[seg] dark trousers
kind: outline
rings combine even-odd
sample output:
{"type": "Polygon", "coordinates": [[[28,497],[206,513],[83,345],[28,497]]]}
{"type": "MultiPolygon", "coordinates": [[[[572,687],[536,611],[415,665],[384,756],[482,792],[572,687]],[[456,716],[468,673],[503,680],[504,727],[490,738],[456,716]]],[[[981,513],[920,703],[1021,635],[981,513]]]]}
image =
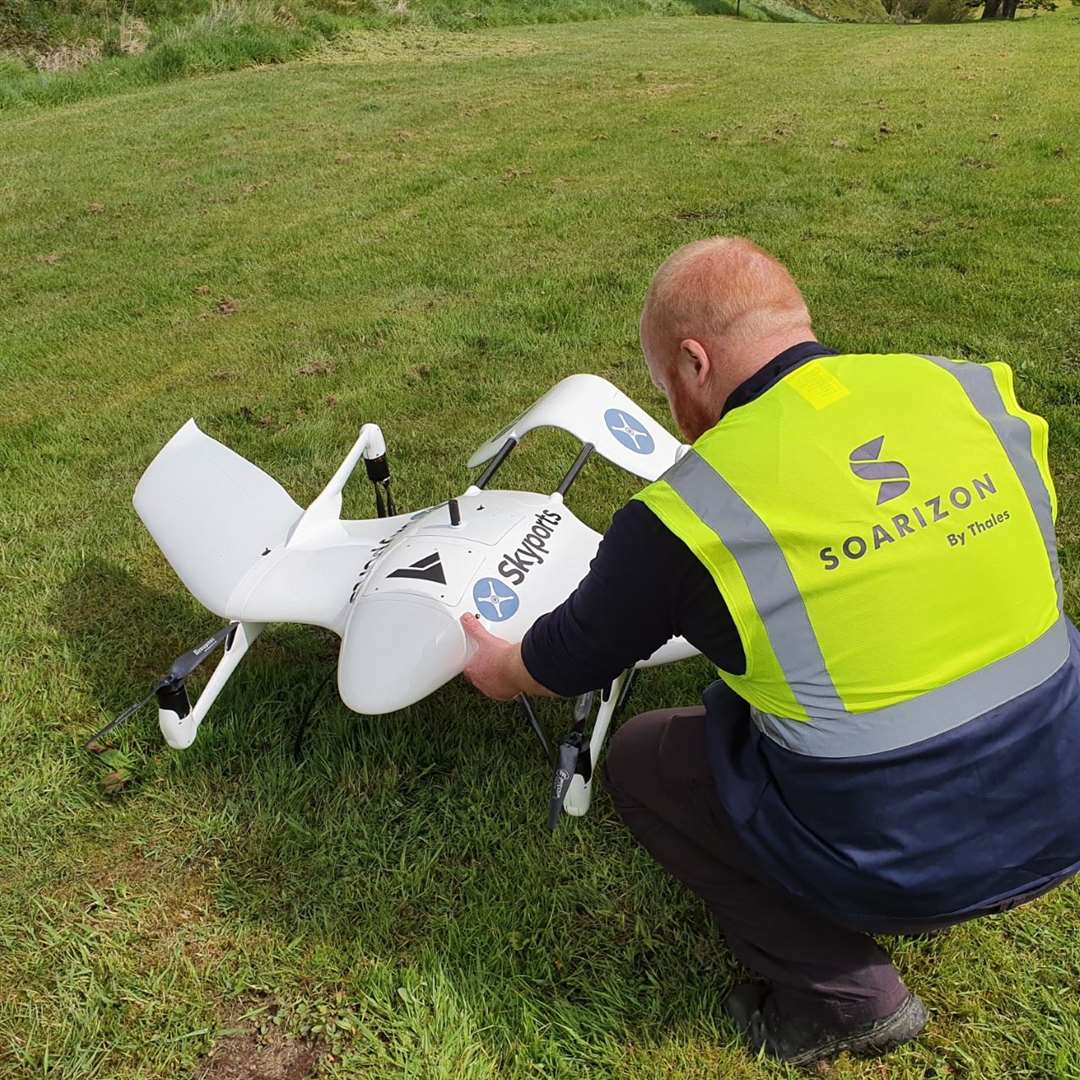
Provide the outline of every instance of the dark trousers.
{"type": "Polygon", "coordinates": [[[706,751],[704,709],[659,710],[637,716],[618,729],[607,754],[606,781],[618,811],[638,842],[671,874],[700,896],[721,928],[734,955],[749,969],[770,982],[779,1013],[793,1012],[829,1023],[856,1024],[890,1015],[906,999],[907,991],[887,955],[869,935],[841,926],[802,905],[761,874],[717,797],[706,751]]]}
{"type": "MultiPolygon", "coordinates": [[[[658,710],[634,717],[617,730],[607,755],[605,777],[618,811],[638,842],[671,874],[700,896],[721,928],[735,956],[753,972],[771,983],[777,1009],[830,1023],[857,1024],[887,1016],[903,1002],[907,992],[889,958],[869,934],[834,922],[799,902],[761,872],[719,800],[707,755],[704,708],[658,710]]],[[[1049,884],[971,914],[939,921],[925,920],[904,924],[891,919],[874,928],[882,934],[921,934],[984,914],[1002,913],[1047,892],[1071,876],[1071,872],[1049,884]]]]}

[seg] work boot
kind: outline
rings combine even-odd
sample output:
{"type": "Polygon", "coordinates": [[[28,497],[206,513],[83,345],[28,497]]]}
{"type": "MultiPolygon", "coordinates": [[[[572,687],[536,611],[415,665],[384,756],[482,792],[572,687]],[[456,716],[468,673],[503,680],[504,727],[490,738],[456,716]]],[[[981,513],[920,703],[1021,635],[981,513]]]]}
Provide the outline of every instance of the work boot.
{"type": "Polygon", "coordinates": [[[848,1051],[859,1056],[872,1056],[886,1052],[916,1037],[925,1027],[927,1016],[921,1000],[912,993],[890,1016],[846,1028],[820,1020],[780,1015],[767,985],[762,983],[744,983],[732,988],[721,1008],[755,1053],[762,1048],[771,1056],[794,1065],[807,1065],[848,1051]]]}

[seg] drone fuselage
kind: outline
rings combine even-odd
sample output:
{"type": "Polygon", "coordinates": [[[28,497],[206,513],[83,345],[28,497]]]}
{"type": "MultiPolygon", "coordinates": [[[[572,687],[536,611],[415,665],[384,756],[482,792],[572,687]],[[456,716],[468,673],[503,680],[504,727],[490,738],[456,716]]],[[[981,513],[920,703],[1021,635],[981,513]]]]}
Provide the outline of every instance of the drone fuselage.
{"type": "Polygon", "coordinates": [[[538,617],[554,606],[553,600],[568,596],[585,574],[601,537],[566,509],[561,496],[497,490],[466,493],[457,500],[461,522],[453,526],[446,503],[400,519],[386,519],[387,535],[357,569],[349,590],[338,676],[341,699],[356,712],[378,714],[400,709],[423,698],[461,671],[467,659],[466,639],[459,620],[466,611],[476,613],[493,634],[517,641],[538,617]]]}
{"type": "MultiPolygon", "coordinates": [[[[463,670],[469,654],[460,616],[473,611],[496,636],[518,641],[537,618],[569,596],[587,572],[601,537],[567,509],[563,497],[593,450],[645,480],[656,479],[682,452],[674,438],[613,385],[591,374],[564,379],[499,434],[478,449],[468,464],[488,466],[460,498],[413,513],[359,520],[341,520],[342,489],[361,459],[375,488],[378,514],[391,506],[385,439],[376,424],[364,424],[350,452],[317,498],[305,510],[269,475],[187,421],[151,462],[136,487],[134,507],[183,583],[204,606],[233,625],[221,663],[194,706],[174,686],[159,719],[170,746],[190,746],[203,717],[250,645],[268,623],[293,622],[325,627],[342,637],[337,684],[345,705],[360,713],[381,714],[404,708],[428,696],[463,670]],[[555,493],[547,495],[485,487],[520,437],[538,426],[560,426],[583,441],[582,450],[555,493]]],[[[637,666],[670,662],[695,653],[683,639],[674,639],[637,666]]]]}

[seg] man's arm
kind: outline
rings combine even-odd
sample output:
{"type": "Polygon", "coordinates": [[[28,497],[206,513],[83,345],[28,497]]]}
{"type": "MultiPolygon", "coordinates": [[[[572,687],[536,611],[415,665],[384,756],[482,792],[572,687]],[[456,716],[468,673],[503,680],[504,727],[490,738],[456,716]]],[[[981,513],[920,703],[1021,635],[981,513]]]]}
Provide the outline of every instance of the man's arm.
{"type": "Polygon", "coordinates": [[[689,550],[643,503],[634,501],[616,513],[585,578],[567,600],[535,623],[520,644],[510,644],[489,634],[473,615],[462,620],[474,652],[464,671],[467,678],[488,695],[504,701],[521,692],[568,696],[607,686],[615,676],[681,633],[728,670],[741,670],[741,648],[730,617],[707,570],[689,550]]]}

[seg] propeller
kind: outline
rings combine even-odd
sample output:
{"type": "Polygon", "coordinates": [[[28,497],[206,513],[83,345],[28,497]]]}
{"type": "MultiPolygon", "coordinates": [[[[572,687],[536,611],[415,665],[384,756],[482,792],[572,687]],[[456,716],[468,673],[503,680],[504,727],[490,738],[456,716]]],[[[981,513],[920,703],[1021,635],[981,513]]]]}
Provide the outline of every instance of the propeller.
{"type": "Polygon", "coordinates": [[[573,709],[575,727],[560,743],[557,750],[548,814],[548,826],[550,831],[554,832],[564,808],[566,796],[574,776],[580,774],[587,784],[591,778],[592,768],[589,742],[585,735],[584,726],[593,709],[596,692],[590,691],[575,698],[573,709]]]}
{"type": "Polygon", "coordinates": [[[236,624],[231,622],[214,633],[211,637],[184,653],[173,662],[168,673],[155,690],[186,680],[198,666],[233,634],[236,624]]]}
{"type": "Polygon", "coordinates": [[[84,746],[91,755],[97,752],[95,747],[103,737],[119,726],[157,696],[163,708],[176,708],[179,698],[186,702],[185,681],[198,667],[224,643],[230,643],[237,624],[229,623],[202,642],[179,656],[170,667],[169,672],[157,682],[145,697],[123,710],[120,714],[92,736],[84,746]]]}
{"type": "Polygon", "coordinates": [[[385,449],[382,454],[372,458],[365,457],[364,461],[366,473],[374,488],[377,517],[395,516],[397,512],[391,489],[391,475],[385,449]]]}

